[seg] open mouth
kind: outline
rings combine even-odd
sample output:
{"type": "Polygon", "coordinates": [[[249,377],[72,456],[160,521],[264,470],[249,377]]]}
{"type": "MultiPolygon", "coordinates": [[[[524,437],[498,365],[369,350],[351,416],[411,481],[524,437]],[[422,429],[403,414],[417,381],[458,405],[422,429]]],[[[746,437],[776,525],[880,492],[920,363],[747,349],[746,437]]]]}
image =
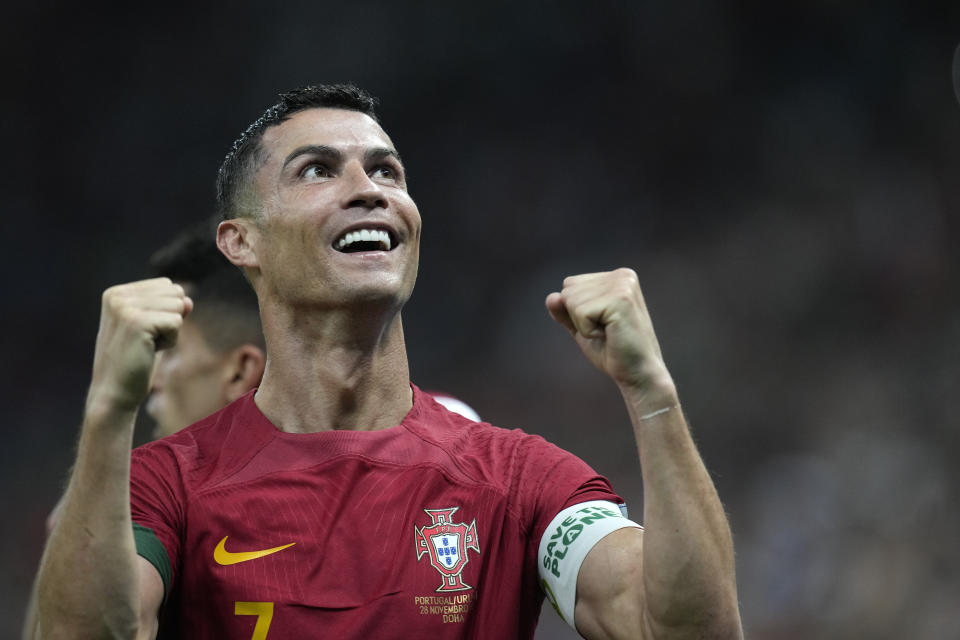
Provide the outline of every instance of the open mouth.
{"type": "Polygon", "coordinates": [[[345,234],[335,241],[333,246],[337,250],[344,253],[351,253],[369,251],[389,251],[397,244],[388,231],[381,229],[359,229],[345,234]]]}

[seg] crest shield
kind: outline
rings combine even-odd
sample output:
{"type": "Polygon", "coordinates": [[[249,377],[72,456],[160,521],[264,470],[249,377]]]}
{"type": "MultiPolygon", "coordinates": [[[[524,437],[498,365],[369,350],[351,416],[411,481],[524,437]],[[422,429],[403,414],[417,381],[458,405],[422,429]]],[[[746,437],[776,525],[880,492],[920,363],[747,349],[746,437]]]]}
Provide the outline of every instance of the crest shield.
{"type": "Polygon", "coordinates": [[[479,542],[477,538],[475,518],[469,525],[462,522],[454,524],[452,516],[460,507],[451,507],[442,509],[423,509],[431,518],[432,524],[415,529],[416,548],[418,562],[427,554],[431,565],[441,574],[442,583],[435,591],[440,592],[461,591],[474,588],[462,581],[461,574],[469,560],[467,551],[472,550],[480,554],[479,542]]]}

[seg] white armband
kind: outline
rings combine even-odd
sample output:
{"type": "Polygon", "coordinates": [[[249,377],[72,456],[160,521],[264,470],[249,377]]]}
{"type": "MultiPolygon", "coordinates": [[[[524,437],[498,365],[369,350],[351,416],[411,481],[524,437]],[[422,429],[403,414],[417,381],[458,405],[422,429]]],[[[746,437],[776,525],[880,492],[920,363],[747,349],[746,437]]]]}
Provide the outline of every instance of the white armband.
{"type": "Polygon", "coordinates": [[[626,518],[622,508],[609,501],[596,500],[573,505],[563,510],[553,519],[544,532],[539,545],[538,568],[541,585],[548,599],[564,621],[574,628],[574,611],[576,600],[576,584],[581,564],[594,545],[611,532],[626,527],[643,528],[638,524],[626,518]]]}

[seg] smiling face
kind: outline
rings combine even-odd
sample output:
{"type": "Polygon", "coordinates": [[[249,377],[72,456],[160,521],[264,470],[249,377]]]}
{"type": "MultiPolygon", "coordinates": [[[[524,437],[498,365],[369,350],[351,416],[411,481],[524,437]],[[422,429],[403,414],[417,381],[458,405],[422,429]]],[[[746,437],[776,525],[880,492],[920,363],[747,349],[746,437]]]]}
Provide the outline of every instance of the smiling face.
{"type": "Polygon", "coordinates": [[[261,141],[262,161],[252,180],[260,214],[250,229],[252,276],[261,298],[276,299],[288,305],[333,308],[371,302],[387,303],[398,308],[410,297],[417,274],[421,221],[417,207],[407,192],[404,169],[389,137],[373,119],[360,112],[331,108],[315,108],[295,113],[287,120],[266,130],[261,141]]]}

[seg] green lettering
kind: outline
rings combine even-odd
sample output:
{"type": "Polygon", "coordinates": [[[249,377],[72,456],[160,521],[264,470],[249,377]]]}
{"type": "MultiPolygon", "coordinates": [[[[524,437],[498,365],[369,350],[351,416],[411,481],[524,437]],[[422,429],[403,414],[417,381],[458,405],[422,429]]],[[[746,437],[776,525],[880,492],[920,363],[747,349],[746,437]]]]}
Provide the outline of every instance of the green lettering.
{"type": "Polygon", "coordinates": [[[578,538],[583,529],[583,525],[579,524],[576,524],[568,530],[565,534],[563,538],[563,543],[568,546],[578,538]]]}

